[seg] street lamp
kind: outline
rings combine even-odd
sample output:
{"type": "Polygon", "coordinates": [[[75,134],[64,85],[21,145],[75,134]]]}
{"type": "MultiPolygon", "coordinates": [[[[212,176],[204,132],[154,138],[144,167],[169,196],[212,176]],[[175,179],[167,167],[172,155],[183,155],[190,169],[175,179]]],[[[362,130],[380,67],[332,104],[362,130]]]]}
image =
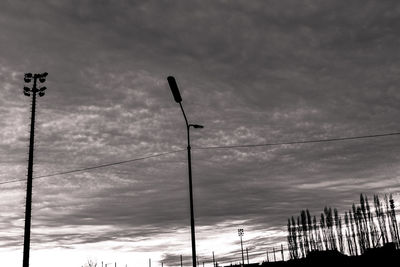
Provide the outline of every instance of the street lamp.
{"type": "Polygon", "coordinates": [[[31,124],[30,134],[29,155],[28,167],[27,184],[26,202],[25,219],[24,238],[23,261],[23,267],[29,267],[29,258],[31,223],[32,192],[33,166],[34,135],[35,123],[36,94],[38,93],[39,97],[45,96],[45,90],[48,88],[44,87],[37,88],[37,82],[44,83],[48,74],[49,73],[45,72],[40,74],[25,73],[24,78],[24,82],[28,84],[33,80],[33,84],[31,88],[24,86],[23,91],[24,95],[29,97],[32,96],[31,124]]]}
{"type": "Polygon", "coordinates": [[[192,254],[192,261],[193,267],[196,267],[196,256],[195,233],[195,227],[194,216],[193,199],[192,182],[191,159],[190,133],[190,127],[197,129],[205,128],[204,126],[196,124],[189,124],[181,102],[182,100],[177,84],[174,77],[170,76],[167,79],[172,93],[174,98],[175,102],[179,103],[181,109],[185,120],[187,132],[187,142],[188,164],[189,184],[190,202],[190,206],[191,228],[191,232],[192,254]]]}
{"type": "Polygon", "coordinates": [[[244,230],[242,229],[238,229],[238,234],[240,238],[241,245],[242,261],[242,266],[244,266],[244,257],[243,248],[242,237],[244,234],[244,230]]]}

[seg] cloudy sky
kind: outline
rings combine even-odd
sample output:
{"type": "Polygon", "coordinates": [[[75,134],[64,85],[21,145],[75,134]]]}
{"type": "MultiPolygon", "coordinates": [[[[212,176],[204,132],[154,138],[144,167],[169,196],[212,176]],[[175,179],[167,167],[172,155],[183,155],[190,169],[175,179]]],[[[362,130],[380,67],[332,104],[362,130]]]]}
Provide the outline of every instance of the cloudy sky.
{"type": "Polygon", "coordinates": [[[53,0],[33,1],[12,0],[0,2],[0,215],[0,262],[13,267],[22,265],[23,232],[31,99],[23,95],[23,74],[48,72],[46,96],[38,98],[34,173],[36,177],[123,161],[130,162],[91,170],[34,179],[31,248],[31,266],[82,266],[89,258],[104,263],[116,262],[121,266],[146,266],[150,257],[153,265],[177,266],[182,254],[186,265],[190,265],[190,232],[185,124],[179,106],[173,100],[166,78],[170,75],[175,76],[182,94],[183,104],[190,122],[205,125],[204,129],[191,131],[197,245],[199,260],[209,266],[213,251],[222,265],[241,261],[238,228],[244,228],[244,247],[249,248],[250,260],[261,261],[266,258],[266,251],[286,243],[285,230],[287,218],[307,208],[316,216],[327,206],[337,207],[343,213],[364,193],[368,195],[390,193],[396,198],[400,187],[400,135],[335,142],[236,148],[209,148],[219,146],[251,145],[395,133],[399,131],[400,104],[400,3],[396,1],[281,1],[251,0],[113,1],[101,0],[69,1],[53,0]]]}

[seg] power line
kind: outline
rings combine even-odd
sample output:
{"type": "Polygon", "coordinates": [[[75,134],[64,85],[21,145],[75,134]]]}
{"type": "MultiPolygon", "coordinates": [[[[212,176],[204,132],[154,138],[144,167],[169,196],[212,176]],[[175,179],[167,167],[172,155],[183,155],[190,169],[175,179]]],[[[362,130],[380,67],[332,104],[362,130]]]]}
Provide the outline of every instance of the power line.
{"type": "MultiPolygon", "coordinates": [[[[44,175],[33,177],[33,179],[38,179],[51,177],[61,175],[69,174],[79,172],[89,171],[95,169],[96,169],[118,165],[147,159],[152,158],[154,158],[170,154],[181,152],[187,150],[185,149],[180,149],[182,150],[178,150],[167,152],[156,154],[144,157],[136,158],[122,161],[105,164],[94,166],[78,169],[71,170],[67,171],[54,173],[52,174],[44,175]]],[[[1,182],[0,181],[0,185],[5,184],[13,183],[17,182],[24,181],[27,179],[14,179],[16,180],[12,180],[1,182]]]]}
{"type": "Polygon", "coordinates": [[[371,135],[358,136],[348,137],[335,138],[325,139],[309,140],[301,141],[281,142],[275,143],[253,144],[241,145],[219,146],[197,147],[193,147],[192,149],[202,150],[215,149],[223,149],[240,148],[261,147],[272,146],[287,145],[302,144],[315,143],[330,142],[341,141],[352,140],[361,139],[374,138],[391,136],[400,135],[400,132],[392,132],[394,133],[390,133],[371,135]]]}
{"type": "MultiPolygon", "coordinates": [[[[222,149],[243,148],[259,147],[276,146],[285,145],[304,144],[315,143],[330,142],[352,140],[384,137],[400,135],[400,132],[393,132],[391,133],[379,134],[348,137],[334,138],[327,139],[307,140],[301,141],[281,142],[275,143],[253,144],[242,145],[220,146],[191,147],[192,149],[201,150],[222,149]]],[[[89,171],[95,169],[107,167],[137,161],[153,158],[175,153],[181,152],[187,149],[181,149],[179,150],[171,151],[152,155],[144,157],[136,158],[122,161],[99,165],[84,168],[61,172],[45,175],[35,177],[32,179],[38,179],[50,177],[60,175],[69,174],[78,172],[89,171]]],[[[0,185],[18,182],[27,180],[25,179],[17,179],[1,182],[0,181],[0,185]]]]}

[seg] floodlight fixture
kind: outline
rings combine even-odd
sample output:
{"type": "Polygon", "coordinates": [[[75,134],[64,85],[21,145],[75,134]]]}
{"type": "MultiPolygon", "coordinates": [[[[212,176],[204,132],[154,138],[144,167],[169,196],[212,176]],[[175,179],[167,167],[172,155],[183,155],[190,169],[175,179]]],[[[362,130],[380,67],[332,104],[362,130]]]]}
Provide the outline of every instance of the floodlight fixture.
{"type": "Polygon", "coordinates": [[[42,91],[41,91],[38,93],[39,97],[42,97],[46,94],[42,91]]]}
{"type": "Polygon", "coordinates": [[[42,92],[46,90],[48,88],[44,86],[40,88],[39,91],[42,92]]]}
{"type": "Polygon", "coordinates": [[[244,234],[244,230],[242,229],[238,229],[238,234],[239,236],[243,236],[244,234]]]}
{"type": "Polygon", "coordinates": [[[32,74],[33,73],[25,73],[24,77],[24,81],[27,83],[31,82],[32,74]]]}
{"type": "Polygon", "coordinates": [[[174,98],[175,102],[180,103],[182,102],[182,99],[175,79],[173,76],[168,76],[170,77],[167,77],[168,82],[174,98]]]}
{"type": "Polygon", "coordinates": [[[25,96],[30,96],[30,90],[31,92],[30,88],[24,86],[23,90],[25,91],[23,92],[25,96]]]}

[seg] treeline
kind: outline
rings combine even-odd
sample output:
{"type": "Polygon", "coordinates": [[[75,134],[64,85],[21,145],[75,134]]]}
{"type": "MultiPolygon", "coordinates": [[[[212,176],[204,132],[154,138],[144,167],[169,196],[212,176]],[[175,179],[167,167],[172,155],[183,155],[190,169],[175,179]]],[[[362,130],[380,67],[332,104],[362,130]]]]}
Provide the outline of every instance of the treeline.
{"type": "Polygon", "coordinates": [[[308,209],[301,211],[300,216],[288,218],[288,246],[291,259],[304,258],[310,251],[337,250],[344,254],[356,256],[362,254],[368,249],[379,247],[383,246],[388,243],[395,243],[396,247],[399,248],[400,237],[399,236],[399,226],[396,219],[395,208],[395,204],[391,194],[389,197],[385,194],[384,198],[380,199],[376,194],[374,198],[373,208],[371,208],[368,199],[366,195],[360,194],[360,205],[353,204],[351,208],[340,216],[336,208],[325,207],[318,220],[316,216],[312,216],[308,209]]]}

